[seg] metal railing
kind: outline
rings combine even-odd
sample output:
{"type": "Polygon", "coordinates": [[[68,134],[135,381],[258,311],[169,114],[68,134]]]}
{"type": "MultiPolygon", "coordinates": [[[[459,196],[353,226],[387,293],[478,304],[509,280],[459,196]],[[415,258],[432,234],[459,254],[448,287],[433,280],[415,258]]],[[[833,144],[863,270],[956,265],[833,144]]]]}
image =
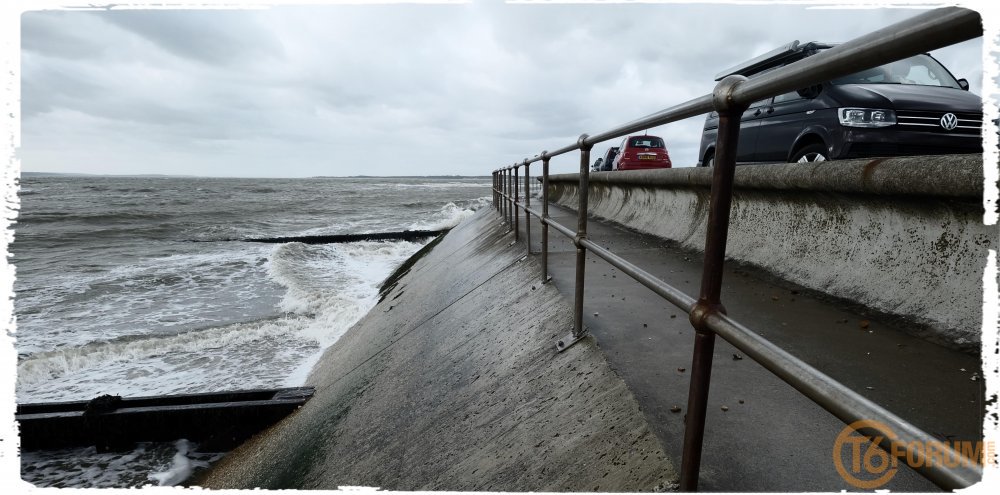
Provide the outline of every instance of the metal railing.
{"type": "Polygon", "coordinates": [[[809,365],[769,341],[727,315],[720,299],[741,114],[752,102],[804,88],[876,66],[981,36],[981,17],[974,11],[953,7],[930,11],[855,39],[802,60],[751,79],[736,75],[723,78],[710,93],[591,136],[583,133],[575,143],[494,171],[493,203],[511,226],[517,243],[520,211],[524,212],[527,251],[531,255],[530,230],[531,215],[539,219],[541,226],[541,282],[548,283],[548,228],[573,239],[576,249],[576,262],[573,330],[556,344],[561,352],[584,336],[583,311],[585,262],[588,251],[610,263],[688,314],[695,336],[682,455],[680,490],[697,491],[715,338],[717,334],[848,425],[860,420],[874,420],[890,428],[905,449],[891,449],[893,441],[887,434],[879,445],[892,456],[914,459],[919,473],[943,489],[954,489],[968,486],[982,479],[981,466],[964,462],[955,468],[928,461],[922,446],[937,439],[809,365]],[[700,292],[697,300],[587,238],[590,150],[595,144],[634,132],[704,114],[717,110],[719,119],[700,292]],[[578,222],[575,231],[552,220],[548,215],[549,163],[553,157],[580,150],[578,222]],[[530,208],[530,164],[541,161],[541,211],[530,208]],[[520,167],[524,167],[524,201],[520,201],[520,167]]]}

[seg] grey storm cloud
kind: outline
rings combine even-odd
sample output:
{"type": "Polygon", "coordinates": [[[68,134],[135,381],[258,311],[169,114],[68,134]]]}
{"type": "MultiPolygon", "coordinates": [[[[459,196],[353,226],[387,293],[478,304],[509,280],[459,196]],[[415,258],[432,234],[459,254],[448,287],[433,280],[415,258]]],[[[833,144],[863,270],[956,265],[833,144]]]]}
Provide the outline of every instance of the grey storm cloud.
{"type": "MultiPolygon", "coordinates": [[[[320,5],[248,10],[118,10],[25,12],[21,19],[21,166],[28,171],[111,173],[164,173],[233,176],[269,176],[439,174],[483,175],[493,168],[571,143],[583,132],[594,133],[710,92],[716,72],[793,39],[843,41],[919,13],[908,9],[813,9],[791,5],[617,4],[504,4],[498,1],[477,1],[459,5],[320,5]]],[[[702,119],[691,119],[649,131],[664,136],[677,166],[695,163],[702,119]]],[[[960,77],[968,77],[980,94],[980,38],[935,53],[960,77]]],[[[557,165],[570,170],[577,165],[568,158],[557,165]]]]}
{"type": "Polygon", "coordinates": [[[226,21],[220,22],[218,11],[198,10],[121,10],[99,14],[103,20],[148,40],[164,50],[179,57],[195,59],[206,63],[227,65],[250,61],[255,62],[281,58],[283,54],[283,47],[275,35],[257,22],[255,17],[245,12],[229,12],[226,21]]]}

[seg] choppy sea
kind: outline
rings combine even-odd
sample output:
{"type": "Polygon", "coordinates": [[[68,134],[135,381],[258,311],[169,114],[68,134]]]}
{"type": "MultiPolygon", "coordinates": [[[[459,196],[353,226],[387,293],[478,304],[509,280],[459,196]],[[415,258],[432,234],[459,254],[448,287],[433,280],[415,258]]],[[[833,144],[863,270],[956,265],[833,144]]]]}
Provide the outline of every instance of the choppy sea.
{"type": "MultiPolygon", "coordinates": [[[[139,396],[302,385],[319,356],[375,305],[380,282],[426,242],[362,242],[324,245],[251,243],[238,241],[246,238],[381,232],[452,227],[488,202],[490,178],[357,178],[245,179],[211,178],[26,176],[20,180],[20,207],[10,252],[16,269],[15,298],[17,369],[16,396],[18,403],[85,400],[105,394],[139,396]]],[[[180,483],[191,473],[207,466],[222,454],[199,452],[195,444],[182,440],[169,444],[142,444],[127,452],[100,453],[91,448],[21,453],[22,479],[38,486],[85,487],[124,487],[180,483]]]]}

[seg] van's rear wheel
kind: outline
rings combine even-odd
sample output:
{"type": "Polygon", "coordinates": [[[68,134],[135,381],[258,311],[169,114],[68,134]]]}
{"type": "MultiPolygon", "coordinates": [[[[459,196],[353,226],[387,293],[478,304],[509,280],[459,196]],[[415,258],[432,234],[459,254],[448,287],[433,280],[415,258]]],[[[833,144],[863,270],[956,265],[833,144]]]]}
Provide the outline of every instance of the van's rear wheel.
{"type": "Polygon", "coordinates": [[[825,145],[818,143],[814,143],[806,146],[801,149],[794,155],[790,161],[796,163],[802,163],[823,162],[828,160],[828,151],[825,145]]]}

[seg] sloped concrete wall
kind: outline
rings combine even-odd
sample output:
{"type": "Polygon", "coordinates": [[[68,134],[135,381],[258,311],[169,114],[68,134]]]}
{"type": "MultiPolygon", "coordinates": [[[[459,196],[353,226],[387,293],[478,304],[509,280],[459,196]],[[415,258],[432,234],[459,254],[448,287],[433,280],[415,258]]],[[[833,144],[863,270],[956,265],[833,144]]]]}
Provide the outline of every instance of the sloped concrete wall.
{"type": "Polygon", "coordinates": [[[552,286],[539,284],[539,267],[535,259],[523,259],[523,246],[509,246],[512,237],[494,212],[483,210],[449,233],[391,285],[382,301],[325,354],[308,379],[317,393],[303,408],[226,456],[199,484],[214,488],[336,488],[340,486],[371,486],[397,490],[502,491],[653,491],[668,488],[677,477],[629,391],[590,338],[557,355],[554,343],[572,327],[571,308],[552,286]]]}
{"type": "MultiPolygon", "coordinates": [[[[981,332],[982,280],[988,249],[997,249],[998,227],[982,225],[982,164],[980,156],[961,155],[825,162],[821,164],[770,164],[737,167],[727,257],[766,269],[781,278],[836,297],[845,298],[884,313],[901,316],[915,323],[914,332],[948,345],[972,351],[978,350],[981,332]]],[[[675,241],[687,248],[704,250],[712,169],[689,168],[641,171],[591,173],[589,213],[646,233],[675,241]]],[[[552,176],[550,198],[574,210],[578,204],[578,175],[552,176]]]]}

